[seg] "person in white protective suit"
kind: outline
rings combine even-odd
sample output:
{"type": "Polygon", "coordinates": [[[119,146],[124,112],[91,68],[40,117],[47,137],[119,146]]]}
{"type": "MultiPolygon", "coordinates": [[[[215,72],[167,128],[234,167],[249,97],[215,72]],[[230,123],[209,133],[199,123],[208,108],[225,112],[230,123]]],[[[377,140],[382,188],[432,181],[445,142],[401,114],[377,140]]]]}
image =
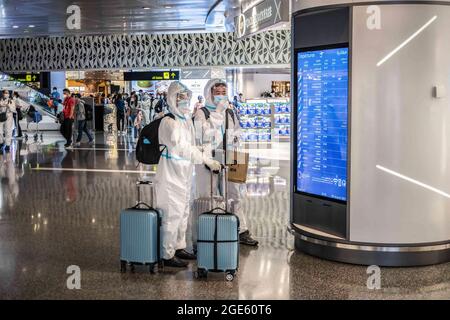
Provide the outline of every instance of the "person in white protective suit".
{"type": "MultiPolygon", "coordinates": [[[[199,109],[194,118],[194,125],[196,133],[196,143],[202,146],[202,150],[222,162],[224,162],[223,149],[224,132],[228,129],[227,140],[228,150],[230,150],[230,145],[238,146],[239,138],[241,134],[241,128],[237,114],[232,110],[227,110],[229,104],[227,92],[227,86],[226,82],[219,79],[213,79],[206,84],[204,93],[205,99],[205,108],[208,110],[199,109]],[[228,128],[226,128],[227,123],[226,118],[228,116],[228,128]]],[[[258,246],[258,241],[252,238],[247,226],[246,216],[241,207],[241,200],[246,192],[246,185],[230,182],[228,184],[228,197],[233,203],[233,212],[240,218],[240,243],[245,245],[254,246],[258,246]]],[[[196,195],[198,198],[209,197],[210,193],[211,172],[205,166],[197,165],[195,169],[196,179],[196,195]]],[[[217,175],[215,175],[213,181],[213,185],[217,186],[218,182],[217,175]]]]}
{"type": "Polygon", "coordinates": [[[15,104],[13,100],[10,96],[9,90],[4,90],[0,99],[0,149],[4,149],[5,152],[9,152],[12,140],[13,129],[14,125],[14,120],[15,104]]]}
{"type": "Polygon", "coordinates": [[[162,257],[165,266],[182,268],[187,267],[188,263],[182,260],[195,260],[196,256],[186,250],[186,234],[190,209],[190,197],[193,180],[193,174],[194,164],[204,163],[215,170],[220,170],[221,166],[219,162],[211,159],[201,152],[195,144],[195,134],[191,117],[190,101],[191,93],[181,82],[174,82],[169,86],[167,99],[169,112],[173,115],[175,119],[167,116],[162,119],[159,128],[159,143],[167,147],[161,156],[155,177],[156,197],[157,207],[163,210],[162,223],[162,257]]]}

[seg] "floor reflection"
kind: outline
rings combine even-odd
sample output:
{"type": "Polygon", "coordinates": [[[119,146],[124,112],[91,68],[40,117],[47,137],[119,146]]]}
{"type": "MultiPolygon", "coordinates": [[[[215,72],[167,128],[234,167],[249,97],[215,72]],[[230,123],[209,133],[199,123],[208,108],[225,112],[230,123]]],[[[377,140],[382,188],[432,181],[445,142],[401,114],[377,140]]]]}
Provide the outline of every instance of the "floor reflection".
{"type": "Polygon", "coordinates": [[[16,141],[11,153],[0,155],[1,194],[0,199],[0,299],[171,299],[345,299],[450,298],[450,264],[424,268],[394,269],[382,268],[382,290],[371,291],[366,288],[367,275],[365,267],[335,263],[300,254],[293,250],[293,239],[286,229],[289,219],[289,161],[275,159],[274,152],[269,149],[252,153],[247,188],[247,196],[243,202],[251,231],[261,244],[258,249],[242,247],[239,274],[233,283],[226,283],[221,275],[214,275],[207,281],[200,281],[193,278],[194,265],[188,270],[179,271],[167,269],[158,275],[150,275],[143,269],[138,269],[136,274],[120,275],[118,266],[119,246],[119,210],[133,205],[136,197],[135,180],[140,179],[151,179],[155,167],[138,165],[135,161],[132,138],[97,135],[95,147],[84,145],[77,149],[65,150],[60,135],[44,132],[43,141],[16,141]],[[82,289],[74,291],[66,289],[66,268],[71,265],[79,265],[82,272],[82,289]],[[269,154],[272,161],[264,159],[269,154]]]}

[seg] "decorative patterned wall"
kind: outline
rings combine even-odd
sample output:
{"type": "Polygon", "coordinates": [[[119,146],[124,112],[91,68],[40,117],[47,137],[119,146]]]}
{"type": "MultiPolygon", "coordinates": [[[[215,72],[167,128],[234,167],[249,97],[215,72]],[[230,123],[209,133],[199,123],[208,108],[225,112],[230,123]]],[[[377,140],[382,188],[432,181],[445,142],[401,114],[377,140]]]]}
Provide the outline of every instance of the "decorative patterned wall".
{"type": "Polygon", "coordinates": [[[78,69],[103,69],[165,67],[220,66],[237,65],[284,64],[290,64],[290,32],[285,30],[263,32],[242,40],[235,40],[233,33],[216,33],[139,35],[122,35],[25,38],[0,40],[0,70],[5,72],[20,71],[48,71],[78,69]]]}

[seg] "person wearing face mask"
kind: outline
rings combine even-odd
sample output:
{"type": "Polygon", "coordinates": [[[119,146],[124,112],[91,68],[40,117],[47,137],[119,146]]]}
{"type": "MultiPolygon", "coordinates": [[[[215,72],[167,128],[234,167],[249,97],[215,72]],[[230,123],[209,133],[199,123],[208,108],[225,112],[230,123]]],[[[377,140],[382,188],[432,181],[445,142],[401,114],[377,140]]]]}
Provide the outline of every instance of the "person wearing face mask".
{"type": "Polygon", "coordinates": [[[65,148],[69,148],[72,144],[72,140],[73,126],[75,114],[75,106],[76,102],[74,98],[71,94],[69,89],[63,89],[64,98],[63,105],[64,106],[63,110],[64,120],[62,126],[61,132],[62,132],[66,141],[65,148]]]}
{"type": "Polygon", "coordinates": [[[190,209],[190,197],[193,180],[193,174],[194,164],[206,164],[214,170],[220,170],[221,164],[200,151],[195,145],[195,139],[190,106],[191,93],[186,86],[176,80],[169,86],[167,100],[169,114],[162,119],[159,128],[159,143],[166,146],[159,161],[155,179],[157,207],[164,212],[162,219],[162,256],[165,266],[184,268],[189,264],[185,260],[196,260],[196,255],[186,251],[186,234],[190,209]]]}
{"type": "Polygon", "coordinates": [[[22,114],[22,110],[25,107],[23,101],[22,101],[18,92],[14,92],[13,95],[13,100],[16,108],[16,112],[14,114],[14,120],[17,131],[16,139],[22,139],[23,135],[22,134],[22,130],[20,124],[20,119],[21,121],[23,117],[22,114]]]}
{"type": "MultiPolygon", "coordinates": [[[[194,123],[196,134],[196,143],[202,146],[202,150],[215,158],[222,158],[219,160],[224,161],[224,151],[225,149],[223,140],[228,129],[226,146],[238,145],[241,129],[239,119],[236,113],[233,109],[229,109],[229,102],[226,82],[219,79],[212,79],[205,87],[205,107],[200,109],[194,118],[194,123]]],[[[233,201],[233,213],[239,217],[240,221],[240,243],[245,245],[254,246],[258,246],[258,241],[252,238],[247,226],[246,217],[241,206],[241,200],[246,191],[246,185],[230,182],[228,184],[228,198],[233,201]]],[[[210,170],[204,166],[197,165],[195,169],[196,179],[196,196],[199,198],[207,198],[210,194],[210,170]]],[[[218,182],[217,175],[214,175],[213,186],[218,186],[218,182]]]]}
{"type": "Polygon", "coordinates": [[[14,120],[15,104],[11,98],[8,90],[4,90],[2,96],[0,100],[0,149],[4,148],[4,152],[9,152],[12,139],[13,130],[14,124],[14,120]]]}
{"type": "Polygon", "coordinates": [[[203,96],[198,96],[198,101],[195,103],[194,108],[194,116],[196,115],[197,111],[204,107],[204,101],[203,96]]]}

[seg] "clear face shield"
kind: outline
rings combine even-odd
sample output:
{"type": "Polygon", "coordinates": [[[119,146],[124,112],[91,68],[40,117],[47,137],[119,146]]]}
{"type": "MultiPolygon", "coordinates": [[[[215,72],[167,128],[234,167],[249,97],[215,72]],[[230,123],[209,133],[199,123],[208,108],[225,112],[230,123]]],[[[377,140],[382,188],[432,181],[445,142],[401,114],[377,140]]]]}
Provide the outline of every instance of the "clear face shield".
{"type": "Polygon", "coordinates": [[[190,103],[192,95],[190,92],[191,91],[185,91],[183,92],[179,92],[177,95],[177,100],[176,98],[177,106],[178,110],[182,113],[184,114],[188,114],[191,113],[190,103]]]}

